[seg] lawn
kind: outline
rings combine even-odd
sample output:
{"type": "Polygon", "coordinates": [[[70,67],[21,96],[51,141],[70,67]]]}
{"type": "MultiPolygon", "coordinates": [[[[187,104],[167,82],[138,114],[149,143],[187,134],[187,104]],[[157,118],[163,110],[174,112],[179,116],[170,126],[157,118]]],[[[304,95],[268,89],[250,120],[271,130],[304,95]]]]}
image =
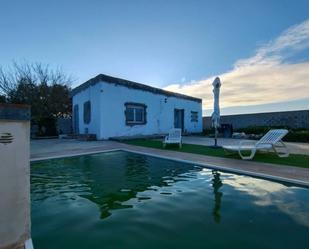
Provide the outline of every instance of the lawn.
{"type": "MultiPolygon", "coordinates": [[[[164,149],[162,146],[162,141],[152,140],[138,139],[140,140],[133,140],[125,141],[125,143],[133,145],[154,148],[165,150],[170,150],[189,153],[211,156],[229,158],[240,159],[239,154],[226,154],[222,148],[216,149],[207,146],[199,145],[187,144],[183,144],[181,149],[176,145],[169,145],[164,149]]],[[[254,158],[253,161],[283,165],[297,166],[298,167],[309,168],[309,155],[292,154],[287,158],[279,158],[276,154],[272,153],[257,153],[254,158]]]]}

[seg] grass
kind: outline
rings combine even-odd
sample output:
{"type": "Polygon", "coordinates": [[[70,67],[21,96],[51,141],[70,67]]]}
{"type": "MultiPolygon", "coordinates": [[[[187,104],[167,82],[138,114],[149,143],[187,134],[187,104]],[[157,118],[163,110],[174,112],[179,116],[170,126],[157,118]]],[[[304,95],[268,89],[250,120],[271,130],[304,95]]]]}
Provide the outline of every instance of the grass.
{"type": "MultiPolygon", "coordinates": [[[[165,150],[169,150],[189,153],[202,155],[219,157],[228,158],[240,159],[239,155],[235,153],[236,154],[226,154],[222,148],[216,149],[212,148],[208,146],[189,144],[183,144],[181,149],[176,145],[169,145],[164,149],[161,141],[153,140],[137,139],[139,140],[130,140],[125,142],[125,143],[138,146],[154,148],[165,150]]],[[[257,153],[252,161],[268,163],[283,165],[295,166],[305,168],[309,168],[309,155],[291,154],[286,158],[279,158],[276,154],[272,153],[257,153]]]]}

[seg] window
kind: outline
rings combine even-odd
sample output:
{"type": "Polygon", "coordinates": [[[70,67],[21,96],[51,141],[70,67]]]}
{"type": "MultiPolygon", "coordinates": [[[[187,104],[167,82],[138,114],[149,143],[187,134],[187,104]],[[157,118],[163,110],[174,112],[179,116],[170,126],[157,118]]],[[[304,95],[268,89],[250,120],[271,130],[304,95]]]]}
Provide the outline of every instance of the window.
{"type": "Polygon", "coordinates": [[[84,101],[84,110],[83,114],[84,122],[85,124],[89,124],[91,120],[91,103],[90,101],[86,101],[85,103],[84,101]]]}
{"type": "Polygon", "coordinates": [[[126,124],[129,125],[133,125],[146,124],[146,105],[137,103],[127,103],[125,104],[126,110],[125,109],[126,124]]]}
{"type": "Polygon", "coordinates": [[[198,112],[194,111],[191,111],[191,122],[198,122],[198,112]]]}
{"type": "Polygon", "coordinates": [[[78,134],[79,132],[79,105],[77,104],[74,105],[73,114],[73,129],[75,134],[78,134]]]}

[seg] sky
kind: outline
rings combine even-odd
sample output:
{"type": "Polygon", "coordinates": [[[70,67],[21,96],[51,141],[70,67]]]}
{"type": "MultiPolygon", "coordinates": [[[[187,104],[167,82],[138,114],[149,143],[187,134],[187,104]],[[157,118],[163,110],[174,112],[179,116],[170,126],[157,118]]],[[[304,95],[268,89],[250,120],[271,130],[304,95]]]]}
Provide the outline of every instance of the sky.
{"type": "Polygon", "coordinates": [[[213,107],[212,80],[218,75],[222,82],[220,100],[221,114],[247,113],[292,110],[309,109],[309,0],[233,0],[210,1],[206,0],[157,0],[153,1],[143,0],[55,0],[51,1],[31,0],[0,0],[0,66],[7,67],[14,61],[42,62],[54,67],[60,67],[74,78],[72,88],[101,73],[106,74],[198,97],[203,99],[203,110],[205,115],[210,115],[213,107]]]}

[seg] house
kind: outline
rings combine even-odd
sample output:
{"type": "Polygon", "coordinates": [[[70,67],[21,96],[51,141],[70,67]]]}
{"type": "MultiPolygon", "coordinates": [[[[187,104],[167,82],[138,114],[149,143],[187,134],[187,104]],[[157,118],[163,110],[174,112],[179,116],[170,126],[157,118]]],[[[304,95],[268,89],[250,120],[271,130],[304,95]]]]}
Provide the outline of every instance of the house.
{"type": "Polygon", "coordinates": [[[82,134],[96,134],[98,139],[108,139],[112,137],[165,134],[172,128],[181,128],[184,133],[198,133],[202,132],[202,99],[168,91],[142,84],[101,74],[84,83],[72,90],[73,112],[73,126],[75,133],[82,134]]]}

